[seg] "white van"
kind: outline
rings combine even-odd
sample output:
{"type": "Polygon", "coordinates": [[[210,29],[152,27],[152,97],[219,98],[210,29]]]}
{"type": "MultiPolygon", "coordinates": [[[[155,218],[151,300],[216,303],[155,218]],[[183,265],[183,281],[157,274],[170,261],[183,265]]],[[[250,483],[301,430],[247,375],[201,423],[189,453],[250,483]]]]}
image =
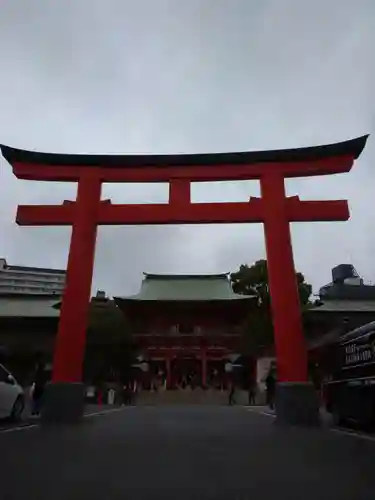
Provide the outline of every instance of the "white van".
{"type": "Polygon", "coordinates": [[[4,366],[0,364],[0,418],[10,418],[16,421],[20,420],[25,406],[25,399],[24,392],[22,388],[8,370],[4,366]]]}

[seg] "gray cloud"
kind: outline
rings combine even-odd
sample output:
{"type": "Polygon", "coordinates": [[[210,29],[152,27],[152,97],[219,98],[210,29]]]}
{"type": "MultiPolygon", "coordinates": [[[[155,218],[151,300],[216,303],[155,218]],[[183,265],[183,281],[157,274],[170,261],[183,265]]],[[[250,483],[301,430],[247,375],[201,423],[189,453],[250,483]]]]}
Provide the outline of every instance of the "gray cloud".
{"type": "MultiPolygon", "coordinates": [[[[129,1],[108,2],[67,0],[63,2],[3,0],[0,24],[0,55],[2,66],[0,81],[0,142],[23,148],[53,152],[102,153],[153,152],[157,153],[226,151],[298,147],[338,141],[374,131],[374,107],[375,69],[373,60],[375,3],[371,0],[339,1],[270,0],[261,2],[247,0],[129,1]]],[[[265,256],[262,226],[233,226],[106,227],[99,230],[94,285],[114,294],[125,294],[137,291],[142,271],[167,272],[214,272],[235,269],[238,265],[265,256]]],[[[288,191],[305,199],[349,199],[352,217],[348,223],[294,224],[292,230],[296,265],[316,287],[329,281],[331,267],[337,263],[352,261],[366,279],[375,281],[373,214],[375,185],[373,166],[375,155],[374,139],[370,138],[367,148],[351,173],[331,178],[299,179],[288,181],[288,191]]],[[[75,195],[75,185],[34,183],[14,179],[7,164],[2,159],[0,194],[0,253],[14,263],[60,267],[66,265],[70,231],[66,228],[19,228],[13,223],[17,203],[58,203],[75,195]]],[[[212,185],[193,185],[193,200],[243,200],[260,192],[257,183],[219,183],[212,185]]],[[[106,185],[102,194],[115,202],[166,201],[166,186],[147,186],[106,185]]]]}

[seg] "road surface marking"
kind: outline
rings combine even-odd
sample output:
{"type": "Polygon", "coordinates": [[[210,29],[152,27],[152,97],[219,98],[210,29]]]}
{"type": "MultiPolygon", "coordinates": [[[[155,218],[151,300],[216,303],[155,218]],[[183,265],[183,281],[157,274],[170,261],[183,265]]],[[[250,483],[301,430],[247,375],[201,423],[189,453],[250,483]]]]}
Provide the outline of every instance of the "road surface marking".
{"type": "Polygon", "coordinates": [[[258,414],[270,417],[276,417],[275,413],[273,413],[270,411],[263,410],[247,407],[245,407],[246,410],[252,413],[258,414]]]}
{"type": "Polygon", "coordinates": [[[12,432],[18,432],[16,431],[26,430],[38,427],[38,424],[34,424],[28,425],[26,424],[21,426],[10,428],[0,429],[0,434],[4,434],[12,432]]]}
{"type": "MultiPolygon", "coordinates": [[[[363,433],[349,430],[341,428],[329,428],[329,431],[336,433],[369,441],[375,442],[375,436],[370,435],[363,433]]],[[[39,424],[27,424],[16,427],[0,429],[0,434],[3,434],[38,428],[39,424]]],[[[125,407],[120,407],[122,408],[117,408],[90,413],[84,415],[84,418],[89,418],[113,413],[121,411],[125,409],[125,407]]],[[[249,412],[275,418],[276,416],[275,414],[267,411],[259,410],[253,408],[245,407],[245,410],[249,411],[249,412]]]]}
{"type": "MultiPolygon", "coordinates": [[[[333,428],[328,428],[328,430],[335,433],[340,434],[365,440],[375,442],[375,437],[374,435],[370,435],[363,432],[353,431],[349,429],[341,428],[335,428],[331,427],[333,428]]],[[[273,413],[269,412],[255,409],[251,408],[246,408],[247,411],[254,413],[263,415],[269,417],[275,417],[277,416],[273,413]]]]}
{"type": "Polygon", "coordinates": [[[369,441],[375,442],[375,436],[355,431],[348,430],[340,428],[330,428],[329,430],[338,434],[341,434],[369,441]]]}
{"type": "MultiPolygon", "coordinates": [[[[4,434],[8,433],[21,431],[23,430],[27,430],[39,427],[39,423],[37,424],[26,424],[15,427],[0,429],[0,434],[4,434]]],[[[123,408],[114,408],[116,409],[103,410],[103,411],[86,414],[85,413],[84,418],[88,418],[103,415],[110,413],[116,412],[125,409],[123,408]]]]}
{"type": "Polygon", "coordinates": [[[98,412],[90,413],[84,415],[84,418],[88,418],[96,416],[104,415],[110,413],[118,412],[123,410],[126,408],[124,407],[119,407],[121,408],[116,408],[112,409],[104,410],[98,412]]]}

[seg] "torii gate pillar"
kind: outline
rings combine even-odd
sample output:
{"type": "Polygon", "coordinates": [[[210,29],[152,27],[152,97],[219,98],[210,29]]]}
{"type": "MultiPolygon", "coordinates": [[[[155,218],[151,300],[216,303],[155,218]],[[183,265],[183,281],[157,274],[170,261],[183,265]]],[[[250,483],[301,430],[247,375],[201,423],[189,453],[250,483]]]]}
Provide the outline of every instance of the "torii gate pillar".
{"type": "Polygon", "coordinates": [[[347,220],[349,213],[347,202],[342,200],[324,201],[302,201],[297,197],[287,198],[284,184],[286,178],[335,174],[349,171],[365,146],[367,135],[350,141],[318,147],[271,151],[193,155],[69,155],[37,153],[1,146],[3,156],[10,163],[17,178],[32,180],[78,182],[78,192],[76,201],[50,206],[18,206],[17,223],[21,225],[72,225],[72,235],[68,263],[67,278],[55,348],[52,381],[48,388],[41,418],[46,423],[79,421],[83,414],[84,404],[84,385],[82,381],[82,367],[84,358],[97,225],[140,224],[255,223],[264,224],[278,372],[278,384],[276,402],[277,421],[281,423],[311,425],[318,425],[318,402],[316,393],[307,376],[307,353],[303,332],[289,226],[291,222],[347,220]],[[190,203],[190,182],[247,180],[260,179],[262,198],[252,198],[246,203],[190,203]],[[116,205],[100,200],[102,182],[168,182],[170,186],[169,204],[116,205]]]}

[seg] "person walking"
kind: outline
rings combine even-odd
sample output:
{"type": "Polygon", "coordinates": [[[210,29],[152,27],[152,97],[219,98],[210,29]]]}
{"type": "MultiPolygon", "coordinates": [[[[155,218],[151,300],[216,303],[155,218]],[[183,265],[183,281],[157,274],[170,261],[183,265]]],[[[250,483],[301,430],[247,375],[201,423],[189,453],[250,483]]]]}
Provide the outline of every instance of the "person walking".
{"type": "Polygon", "coordinates": [[[230,388],[229,397],[228,403],[230,406],[236,404],[235,395],[235,385],[232,381],[230,388]]]}
{"type": "Polygon", "coordinates": [[[134,403],[135,396],[134,387],[134,381],[130,381],[128,386],[129,390],[129,395],[128,404],[131,405],[134,403]]]}
{"type": "Polygon", "coordinates": [[[45,364],[41,361],[39,361],[36,368],[34,378],[32,396],[32,414],[37,416],[40,414],[42,402],[42,398],[48,378],[47,372],[45,368],[45,364]]]}
{"type": "Polygon", "coordinates": [[[276,379],[275,375],[274,370],[270,370],[270,371],[265,381],[266,385],[267,403],[270,409],[274,410],[274,403],[276,388],[276,379]]]}
{"type": "Polygon", "coordinates": [[[129,395],[129,388],[128,384],[124,384],[123,387],[123,405],[128,405],[129,403],[130,396],[129,395]]]}
{"type": "Polygon", "coordinates": [[[253,405],[255,405],[256,395],[256,382],[253,380],[251,380],[249,385],[248,394],[248,402],[250,406],[253,405]]]}
{"type": "Polygon", "coordinates": [[[136,380],[134,380],[132,386],[132,401],[133,405],[136,405],[137,401],[138,391],[138,385],[136,380]]]}

